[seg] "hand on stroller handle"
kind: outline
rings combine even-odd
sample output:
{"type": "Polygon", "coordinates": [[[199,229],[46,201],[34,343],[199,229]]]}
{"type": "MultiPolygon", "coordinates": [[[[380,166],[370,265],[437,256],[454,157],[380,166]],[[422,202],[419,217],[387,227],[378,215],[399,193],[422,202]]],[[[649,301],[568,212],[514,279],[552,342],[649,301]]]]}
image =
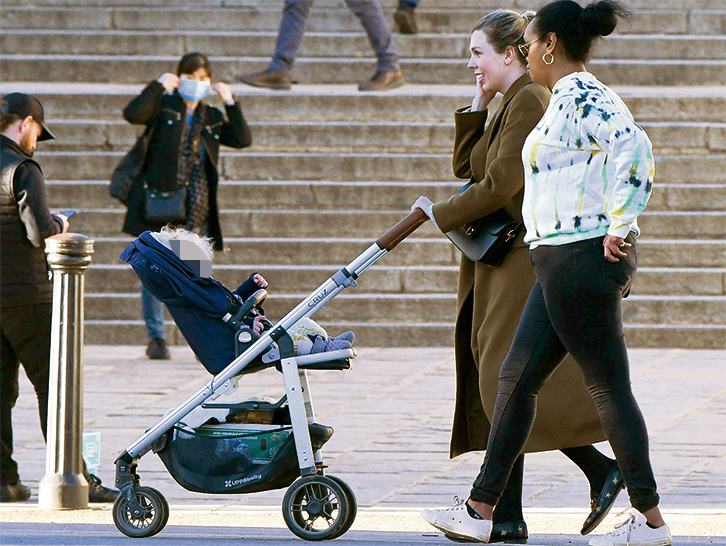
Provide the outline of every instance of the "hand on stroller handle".
{"type": "Polygon", "coordinates": [[[380,248],[390,252],[394,248],[402,241],[429,219],[426,213],[419,208],[416,208],[405,217],[383,234],[377,241],[380,248]]]}

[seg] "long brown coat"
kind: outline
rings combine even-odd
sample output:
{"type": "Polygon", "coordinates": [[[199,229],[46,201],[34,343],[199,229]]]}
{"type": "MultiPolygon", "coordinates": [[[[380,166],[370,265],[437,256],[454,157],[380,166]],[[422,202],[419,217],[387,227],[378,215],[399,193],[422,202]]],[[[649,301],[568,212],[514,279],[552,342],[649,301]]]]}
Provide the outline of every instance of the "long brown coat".
{"type": "MultiPolygon", "coordinates": [[[[513,249],[500,267],[491,268],[462,256],[459,277],[455,339],[457,394],[450,453],[452,458],[467,451],[485,450],[497,391],[499,369],[507,353],[525,303],[535,278],[528,251],[520,233],[513,249]]],[[[445,232],[472,221],[503,207],[516,219],[520,219],[523,194],[523,171],[521,151],[525,139],[544,113],[550,96],[549,91],[524,75],[513,84],[504,96],[498,110],[485,130],[487,112],[456,111],[456,136],[453,159],[454,174],[467,180],[471,175],[478,182],[462,193],[434,205],[433,214],[438,227],[445,232]]],[[[543,387],[539,395],[536,421],[523,452],[541,451],[588,445],[605,439],[598,415],[575,362],[569,356],[543,387]]]]}

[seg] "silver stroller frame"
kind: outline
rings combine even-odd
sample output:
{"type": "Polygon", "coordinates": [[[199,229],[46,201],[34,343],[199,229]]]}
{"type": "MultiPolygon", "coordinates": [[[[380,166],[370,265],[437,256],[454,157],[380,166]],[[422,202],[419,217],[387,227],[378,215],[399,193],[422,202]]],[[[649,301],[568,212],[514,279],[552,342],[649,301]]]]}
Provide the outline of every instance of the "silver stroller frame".
{"type": "Polygon", "coordinates": [[[160,492],[148,487],[140,487],[136,469],[139,459],[151,450],[154,442],[179,423],[193,428],[202,424],[212,417],[225,417],[227,409],[205,406],[222,396],[232,394],[238,387],[238,375],[261,354],[264,362],[279,362],[289,409],[296,451],[301,477],[289,487],[283,503],[283,515],[292,532],[306,540],[327,540],[342,535],[351,525],[355,516],[355,498],[349,487],[339,479],[325,476],[321,449],[313,451],[309,427],[315,419],[307,372],[309,367],[324,368],[324,362],[338,361],[356,357],[353,349],[295,356],[293,343],[287,331],[301,319],[312,316],[347,287],[356,286],[356,279],[428,219],[420,209],[415,209],[345,267],[335,273],[258,339],[211,380],[130,445],[116,460],[116,486],[122,491],[114,506],[114,521],[121,532],[134,538],[149,537],[163,529],[168,518],[168,504],[160,492]],[[299,506],[301,494],[308,501],[308,512],[314,510],[331,523],[321,531],[313,529],[312,525],[286,510],[286,505],[295,501],[299,506]],[[330,515],[333,508],[337,513],[337,518],[330,515]]]}

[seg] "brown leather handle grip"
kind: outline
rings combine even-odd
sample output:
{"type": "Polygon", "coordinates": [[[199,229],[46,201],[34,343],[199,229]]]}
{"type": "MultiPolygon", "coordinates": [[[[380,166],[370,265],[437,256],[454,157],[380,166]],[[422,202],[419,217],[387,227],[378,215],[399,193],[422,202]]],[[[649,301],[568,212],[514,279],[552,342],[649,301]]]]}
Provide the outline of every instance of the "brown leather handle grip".
{"type": "Polygon", "coordinates": [[[377,241],[378,246],[386,251],[390,251],[419,227],[429,219],[421,209],[417,208],[383,234],[377,241]]]}

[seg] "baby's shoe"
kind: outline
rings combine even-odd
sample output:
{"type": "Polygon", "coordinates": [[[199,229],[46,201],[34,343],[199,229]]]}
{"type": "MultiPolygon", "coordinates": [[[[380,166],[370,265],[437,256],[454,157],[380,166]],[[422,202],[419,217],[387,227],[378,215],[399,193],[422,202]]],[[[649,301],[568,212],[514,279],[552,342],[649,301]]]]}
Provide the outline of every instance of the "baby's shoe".
{"type": "Polygon", "coordinates": [[[593,537],[589,542],[590,546],[669,546],[673,543],[670,531],[666,524],[657,528],[648,527],[645,516],[634,509],[631,509],[630,517],[625,521],[616,527],[615,530],[607,534],[593,537]]]}
{"type": "Polygon", "coordinates": [[[341,341],[346,341],[350,343],[352,345],[355,339],[355,335],[354,332],[350,331],[346,331],[336,336],[334,336],[330,339],[341,341]]]}
{"type": "Polygon", "coordinates": [[[330,338],[326,338],[320,335],[308,335],[312,342],[312,347],[310,351],[312,353],[317,353],[334,351],[347,349],[351,348],[351,342],[343,339],[330,338]]]}
{"type": "Polygon", "coordinates": [[[492,529],[492,521],[483,519],[471,509],[465,501],[461,501],[455,496],[455,506],[447,508],[424,509],[421,513],[422,518],[447,535],[455,538],[471,540],[488,543],[492,529]]]}

